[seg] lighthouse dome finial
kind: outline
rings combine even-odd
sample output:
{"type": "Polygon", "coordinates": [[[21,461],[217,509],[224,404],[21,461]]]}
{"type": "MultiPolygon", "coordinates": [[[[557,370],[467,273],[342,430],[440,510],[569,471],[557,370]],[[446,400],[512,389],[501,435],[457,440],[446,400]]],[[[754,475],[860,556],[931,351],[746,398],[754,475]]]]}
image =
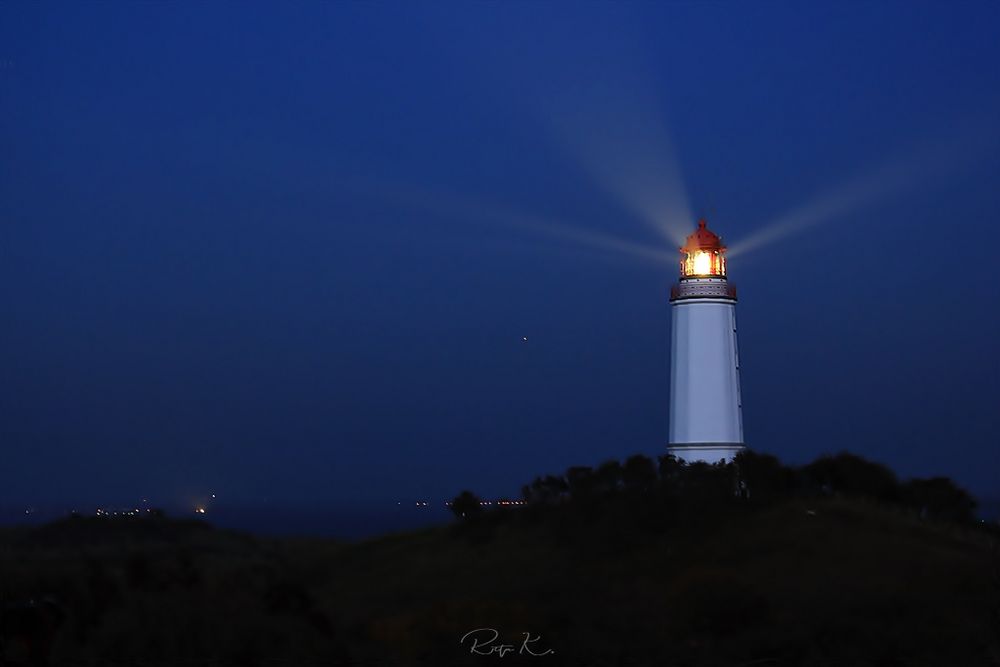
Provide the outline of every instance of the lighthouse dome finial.
{"type": "Polygon", "coordinates": [[[682,253],[686,253],[690,254],[699,250],[704,250],[712,252],[719,251],[724,251],[725,247],[722,242],[720,237],[708,229],[706,220],[702,217],[698,222],[698,228],[691,234],[687,237],[685,245],[680,249],[682,253]]]}

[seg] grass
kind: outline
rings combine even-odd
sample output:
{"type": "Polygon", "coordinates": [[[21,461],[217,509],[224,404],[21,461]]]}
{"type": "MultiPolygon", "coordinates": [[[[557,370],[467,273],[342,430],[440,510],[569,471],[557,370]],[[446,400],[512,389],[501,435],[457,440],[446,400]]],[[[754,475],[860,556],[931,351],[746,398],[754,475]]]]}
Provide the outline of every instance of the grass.
{"type": "Polygon", "coordinates": [[[464,524],[392,535],[351,545],[318,539],[258,539],[190,522],[75,519],[36,529],[9,530],[0,534],[0,594],[5,605],[3,664],[102,665],[437,665],[482,665],[499,658],[469,655],[458,639],[474,627],[495,627],[512,643],[525,631],[542,637],[537,646],[557,651],[545,657],[506,656],[501,664],[718,666],[723,665],[975,666],[1000,664],[1000,586],[996,538],[974,528],[920,520],[912,513],[855,499],[794,499],[763,508],[728,506],[666,521],[623,514],[629,507],[610,505],[582,512],[565,507],[501,511],[464,524]],[[52,622],[28,633],[24,618],[51,618],[52,622]]]}

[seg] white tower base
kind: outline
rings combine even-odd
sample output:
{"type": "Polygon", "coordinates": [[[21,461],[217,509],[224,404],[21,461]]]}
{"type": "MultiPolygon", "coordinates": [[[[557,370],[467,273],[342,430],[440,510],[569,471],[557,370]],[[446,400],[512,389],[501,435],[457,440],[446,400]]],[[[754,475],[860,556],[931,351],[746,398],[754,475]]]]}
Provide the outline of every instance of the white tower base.
{"type": "Polygon", "coordinates": [[[667,453],[686,463],[704,462],[709,463],[716,463],[720,461],[731,462],[739,452],[746,448],[742,445],[734,445],[730,443],[722,443],[718,444],[709,444],[682,446],[668,446],[667,453]]]}
{"type": "Polygon", "coordinates": [[[722,277],[683,279],[672,293],[673,316],[671,358],[671,397],[668,453],[688,463],[730,461],[744,449],[735,314],[735,291],[722,277]]]}

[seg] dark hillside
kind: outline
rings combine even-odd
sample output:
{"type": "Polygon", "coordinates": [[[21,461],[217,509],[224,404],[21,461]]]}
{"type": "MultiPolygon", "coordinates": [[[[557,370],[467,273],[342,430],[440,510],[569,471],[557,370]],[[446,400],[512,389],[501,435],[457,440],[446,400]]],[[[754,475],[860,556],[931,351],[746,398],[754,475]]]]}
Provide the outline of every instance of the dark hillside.
{"type": "Polygon", "coordinates": [[[500,657],[469,654],[473,640],[461,638],[476,628],[494,628],[513,648],[501,664],[718,666],[725,665],[996,665],[1000,659],[1000,579],[996,532],[955,514],[970,502],[955,486],[934,481],[931,496],[912,497],[924,487],[866,471],[855,478],[850,458],[793,471],[765,458],[743,461],[743,466],[679,466],[667,459],[658,466],[634,458],[622,465],[574,469],[567,482],[554,477],[526,489],[528,505],[479,512],[468,509],[454,525],[351,544],[306,539],[266,540],[214,529],[202,523],[166,520],[73,519],[32,530],[11,530],[0,535],[0,591],[3,603],[1,664],[70,665],[483,665],[500,657]],[[543,657],[519,654],[524,631],[539,639],[529,647],[543,657]]]}
{"type": "Polygon", "coordinates": [[[467,664],[455,656],[455,643],[466,631],[479,627],[497,627],[516,640],[518,632],[533,631],[558,653],[547,657],[553,664],[780,665],[820,664],[887,665],[991,664],[998,647],[997,627],[990,625],[1000,603],[1000,589],[994,576],[997,555],[988,537],[974,531],[920,523],[911,517],[855,500],[824,499],[813,503],[791,502],[759,512],[732,517],[681,538],[666,534],[642,544],[609,542],[603,534],[570,543],[548,533],[545,524],[527,525],[516,522],[497,526],[489,540],[456,541],[444,532],[389,538],[341,553],[332,570],[362,571],[361,577],[344,578],[333,575],[318,589],[362,613],[370,640],[394,647],[403,663],[424,659],[429,664],[467,664]]]}

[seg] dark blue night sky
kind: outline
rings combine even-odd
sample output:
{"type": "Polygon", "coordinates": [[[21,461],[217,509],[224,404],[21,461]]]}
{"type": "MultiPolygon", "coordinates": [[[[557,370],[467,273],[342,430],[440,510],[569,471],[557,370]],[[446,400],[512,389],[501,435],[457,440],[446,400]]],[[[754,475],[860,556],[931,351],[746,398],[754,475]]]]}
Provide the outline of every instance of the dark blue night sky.
{"type": "Polygon", "coordinates": [[[1000,8],[997,3],[402,3],[2,5],[0,14],[0,505],[153,500],[171,505],[214,492],[234,503],[296,506],[452,496],[466,486],[484,495],[513,493],[536,475],[634,454],[663,454],[667,437],[670,284],[676,279],[676,238],[704,214],[731,247],[730,278],[737,285],[745,430],[747,444],[796,464],[842,448],[888,464],[903,476],[948,474],[981,496],[1000,496],[1000,322],[995,257],[1000,240],[1000,8]]]}

